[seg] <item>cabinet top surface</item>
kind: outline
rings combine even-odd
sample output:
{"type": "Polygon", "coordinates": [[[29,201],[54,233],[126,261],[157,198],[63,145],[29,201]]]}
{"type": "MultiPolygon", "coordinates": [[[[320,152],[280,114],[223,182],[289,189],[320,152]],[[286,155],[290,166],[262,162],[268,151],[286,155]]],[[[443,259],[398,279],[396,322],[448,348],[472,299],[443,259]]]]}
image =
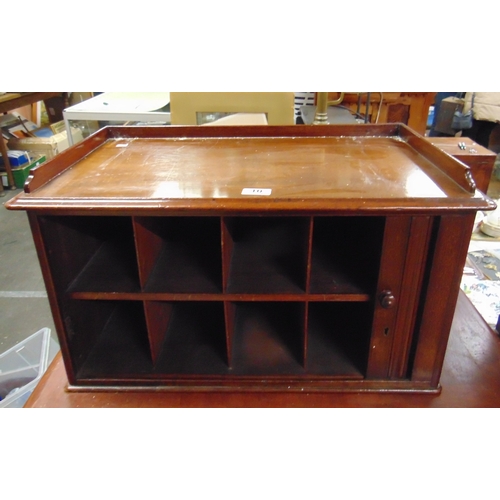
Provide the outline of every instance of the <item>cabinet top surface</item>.
{"type": "Polygon", "coordinates": [[[244,209],[267,204],[269,208],[317,208],[321,205],[336,208],[355,204],[359,207],[386,207],[402,205],[419,207],[442,206],[456,201],[486,209],[484,196],[469,192],[450,176],[449,167],[462,175],[466,169],[458,162],[443,170],[438,161],[450,161],[429,143],[431,154],[424,154],[399,136],[365,136],[357,135],[319,136],[270,136],[244,137],[226,136],[186,137],[135,136],[131,134],[121,134],[114,137],[99,135],[84,142],[80,154],[76,145],[68,155],[64,167],[39,187],[14,199],[8,208],[26,209],[39,206],[57,208],[76,205],[92,207],[115,206],[160,207],[214,209],[240,206],[244,209]]]}

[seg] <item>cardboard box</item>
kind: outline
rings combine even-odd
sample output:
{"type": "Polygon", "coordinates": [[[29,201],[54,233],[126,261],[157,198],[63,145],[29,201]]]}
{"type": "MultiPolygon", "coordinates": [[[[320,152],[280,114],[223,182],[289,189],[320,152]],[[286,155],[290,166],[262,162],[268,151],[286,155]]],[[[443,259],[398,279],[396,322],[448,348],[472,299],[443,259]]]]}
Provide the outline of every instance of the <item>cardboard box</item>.
{"type": "MultiPolygon", "coordinates": [[[[31,162],[30,162],[24,166],[17,168],[12,168],[12,173],[14,178],[15,186],[21,189],[24,187],[25,182],[29,175],[31,170],[39,166],[46,161],[46,156],[42,155],[38,155],[33,158],[31,162]]],[[[8,178],[6,172],[0,172],[0,176],[2,177],[2,183],[4,187],[8,187],[8,178]]]]}
{"type": "MultiPolygon", "coordinates": [[[[13,138],[8,141],[8,149],[28,151],[32,156],[39,155],[44,155],[49,160],[69,147],[69,144],[66,131],[47,137],[37,137],[13,138]]],[[[83,140],[83,135],[80,129],[72,128],[72,135],[74,144],[75,144],[83,140]]]]}
{"type": "Polygon", "coordinates": [[[202,114],[235,113],[265,114],[268,125],[295,125],[294,108],[294,100],[295,96],[293,92],[170,92],[171,125],[200,125],[204,123],[202,114]]]}

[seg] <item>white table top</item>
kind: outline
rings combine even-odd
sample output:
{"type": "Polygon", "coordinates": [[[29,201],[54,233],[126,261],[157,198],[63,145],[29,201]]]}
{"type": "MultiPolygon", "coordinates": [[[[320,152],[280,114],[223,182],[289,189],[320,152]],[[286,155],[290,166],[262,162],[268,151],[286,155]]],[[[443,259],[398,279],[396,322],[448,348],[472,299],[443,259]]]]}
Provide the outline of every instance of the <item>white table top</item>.
{"type": "Polygon", "coordinates": [[[140,122],[147,122],[170,123],[170,111],[158,111],[170,103],[170,92],[106,92],[62,110],[70,145],[74,145],[70,127],[70,120],[91,120],[115,122],[125,122],[129,121],[140,122]]]}
{"type": "Polygon", "coordinates": [[[93,113],[102,113],[106,114],[113,113],[144,113],[157,111],[167,105],[170,101],[170,92],[106,92],[67,108],[64,110],[67,114],[92,112],[93,113]]]}

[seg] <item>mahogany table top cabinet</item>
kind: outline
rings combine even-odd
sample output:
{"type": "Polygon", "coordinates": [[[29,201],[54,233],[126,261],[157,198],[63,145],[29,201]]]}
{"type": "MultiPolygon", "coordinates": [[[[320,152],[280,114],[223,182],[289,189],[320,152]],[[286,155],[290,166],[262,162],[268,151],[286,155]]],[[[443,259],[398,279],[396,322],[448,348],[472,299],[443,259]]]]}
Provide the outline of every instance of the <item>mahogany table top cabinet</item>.
{"type": "Polygon", "coordinates": [[[31,172],[23,192],[8,203],[7,209],[27,211],[55,322],[70,391],[182,391],[439,392],[441,372],[476,211],[495,209],[495,204],[475,188],[469,168],[402,124],[312,126],[106,127],[31,172]]]}

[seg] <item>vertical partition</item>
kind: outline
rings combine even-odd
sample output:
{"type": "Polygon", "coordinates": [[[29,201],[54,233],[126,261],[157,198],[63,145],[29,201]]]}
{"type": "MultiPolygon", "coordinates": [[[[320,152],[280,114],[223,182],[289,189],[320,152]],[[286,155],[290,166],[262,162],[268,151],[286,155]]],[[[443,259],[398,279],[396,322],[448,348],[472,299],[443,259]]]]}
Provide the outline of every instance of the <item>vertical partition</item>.
{"type": "Polygon", "coordinates": [[[233,228],[234,218],[226,217],[221,217],[221,239],[222,259],[223,293],[227,293],[230,276],[231,261],[232,259],[234,247],[234,242],[232,234],[234,230],[233,228]]]}
{"type": "Polygon", "coordinates": [[[233,348],[233,340],[235,333],[236,310],[236,306],[234,302],[228,301],[224,301],[224,317],[225,323],[226,343],[226,347],[227,359],[229,368],[232,368],[233,364],[232,350],[233,348]]]}
{"type": "Polygon", "coordinates": [[[158,225],[155,218],[133,217],[134,227],[134,232],[141,289],[144,289],[161,253],[163,245],[163,239],[158,233],[158,225]]]}
{"type": "Polygon", "coordinates": [[[144,303],[144,308],[150,346],[153,362],[156,363],[163,345],[169,324],[172,317],[173,309],[173,304],[169,302],[150,301],[144,303]]]}

